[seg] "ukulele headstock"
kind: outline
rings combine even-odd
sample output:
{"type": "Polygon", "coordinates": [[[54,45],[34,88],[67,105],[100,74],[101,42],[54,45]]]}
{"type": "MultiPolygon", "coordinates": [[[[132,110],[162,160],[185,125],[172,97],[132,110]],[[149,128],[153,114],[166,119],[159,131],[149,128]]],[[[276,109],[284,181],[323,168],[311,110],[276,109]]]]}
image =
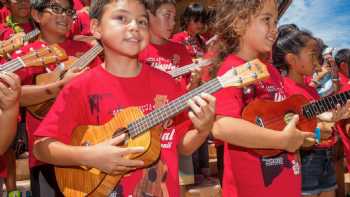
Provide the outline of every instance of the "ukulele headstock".
{"type": "Polygon", "coordinates": [[[21,58],[23,62],[26,67],[39,66],[44,66],[49,64],[58,63],[68,59],[68,57],[64,49],[62,49],[58,44],[54,44],[52,45],[43,47],[38,50],[33,51],[21,57],[21,58]]]}
{"type": "Polygon", "coordinates": [[[256,59],[234,68],[232,68],[229,70],[224,74],[218,78],[223,87],[236,87],[241,88],[245,86],[249,85],[259,80],[263,80],[269,77],[270,75],[268,71],[267,66],[259,60],[257,59],[256,59]]]}

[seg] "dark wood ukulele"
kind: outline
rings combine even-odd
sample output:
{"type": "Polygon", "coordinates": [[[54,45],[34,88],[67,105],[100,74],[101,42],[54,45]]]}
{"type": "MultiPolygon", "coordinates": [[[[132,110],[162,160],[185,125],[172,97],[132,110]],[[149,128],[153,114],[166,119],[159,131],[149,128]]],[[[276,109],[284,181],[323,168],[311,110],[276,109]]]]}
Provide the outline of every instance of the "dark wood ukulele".
{"type": "MultiPolygon", "coordinates": [[[[110,121],[103,125],[98,126],[92,125],[80,126],[73,131],[72,138],[70,145],[77,146],[91,146],[113,138],[122,134],[126,133],[128,137],[124,144],[125,147],[131,147],[140,146],[144,147],[146,151],[144,153],[128,155],[126,158],[143,160],[145,164],[143,168],[150,166],[158,159],[160,152],[160,134],[162,130],[158,125],[184,110],[188,108],[187,101],[195,96],[205,92],[211,94],[225,87],[241,87],[246,86],[255,82],[269,77],[268,71],[265,65],[258,60],[254,60],[238,67],[233,68],[226,72],[223,76],[215,78],[193,90],[161,107],[154,110],[146,115],[137,107],[130,107],[115,115],[110,121]]],[[[108,196],[124,175],[116,176],[109,175],[95,168],[77,167],[63,167],[55,166],[56,179],[60,189],[63,194],[70,197],[91,196],[97,197],[108,196]]]]}
{"type": "MultiPolygon", "coordinates": [[[[296,127],[300,130],[310,132],[314,132],[317,125],[317,120],[316,116],[323,113],[336,108],[337,104],[345,105],[348,99],[350,99],[350,90],[342,93],[331,96],[325,97],[317,101],[309,102],[304,96],[300,95],[294,95],[280,102],[275,102],[267,100],[257,99],[247,105],[243,111],[242,118],[260,126],[261,127],[282,131],[294,115],[299,115],[299,121],[296,127]]],[[[284,150],[268,149],[252,149],[252,152],[260,156],[267,157],[271,157],[280,154],[284,150]]]]}

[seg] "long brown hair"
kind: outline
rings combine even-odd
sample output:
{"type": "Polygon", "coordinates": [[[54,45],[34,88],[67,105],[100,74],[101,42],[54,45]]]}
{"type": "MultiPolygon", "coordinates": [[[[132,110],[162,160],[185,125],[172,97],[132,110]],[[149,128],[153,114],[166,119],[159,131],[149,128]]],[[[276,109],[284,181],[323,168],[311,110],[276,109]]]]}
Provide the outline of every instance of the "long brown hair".
{"type": "Polygon", "coordinates": [[[250,23],[251,19],[261,11],[266,0],[219,0],[216,5],[216,18],[214,28],[218,36],[220,41],[220,45],[218,55],[214,61],[215,66],[213,68],[211,72],[212,76],[216,76],[216,73],[222,61],[230,54],[239,50],[239,43],[241,38],[245,33],[247,27],[250,23]]]}

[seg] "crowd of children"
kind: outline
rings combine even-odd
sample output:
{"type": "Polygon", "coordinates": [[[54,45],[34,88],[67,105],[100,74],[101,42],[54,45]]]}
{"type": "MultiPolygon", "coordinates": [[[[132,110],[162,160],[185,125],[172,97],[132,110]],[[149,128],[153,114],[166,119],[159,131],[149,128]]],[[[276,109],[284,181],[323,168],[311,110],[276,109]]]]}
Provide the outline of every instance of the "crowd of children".
{"type": "Polygon", "coordinates": [[[199,184],[209,179],[209,165],[208,142],[215,144],[217,149],[217,165],[222,197],[284,196],[291,197],[307,196],[336,197],[337,177],[335,162],[336,144],[343,143],[347,165],[350,166],[349,120],[350,116],[350,96],[346,91],[350,90],[349,79],[350,49],[333,49],[311,33],[292,24],[281,25],[278,29],[278,4],[276,0],[218,0],[209,8],[198,2],[188,3],[182,14],[177,12],[177,0],[1,0],[0,19],[0,48],[10,45],[10,50],[0,58],[0,197],[3,193],[3,184],[8,196],[18,196],[15,179],[16,157],[29,157],[30,195],[36,197],[69,195],[59,185],[55,175],[55,167],[72,167],[97,169],[111,176],[123,176],[117,184],[109,185],[107,196],[127,197],[172,197],[185,196],[186,185],[199,184]],[[152,140],[159,138],[160,151],[158,159],[150,164],[148,160],[129,158],[130,154],[141,154],[145,152],[145,147],[131,146],[120,146],[132,142],[132,130],[148,127],[146,118],[129,124],[124,132],[94,144],[88,141],[80,146],[74,145],[76,127],[91,125],[108,125],[97,131],[103,136],[115,119],[136,109],[148,117],[160,113],[165,105],[176,111],[173,117],[163,114],[166,119],[159,126],[161,133],[152,133],[152,140]],[[316,107],[310,113],[317,114],[314,132],[298,130],[299,115],[290,116],[283,129],[277,130],[263,126],[271,123],[260,119],[253,123],[244,119],[244,108],[259,99],[281,102],[294,95],[302,95],[308,103],[315,103],[316,107]],[[212,94],[198,92],[214,78],[222,76],[230,70],[255,59],[260,59],[267,67],[269,78],[244,87],[226,87],[212,94]],[[11,72],[7,69],[16,60],[26,63],[21,58],[28,54],[36,53],[37,61],[45,63],[48,55],[37,52],[44,47],[56,45],[68,55],[65,61],[34,67],[24,67],[11,72]],[[195,96],[182,102],[188,107],[184,110],[172,101],[186,94],[195,96]],[[280,150],[280,154],[265,156],[257,154],[256,149],[271,149],[280,150]],[[49,111],[40,117],[32,108],[43,104],[49,111]],[[169,74],[192,64],[192,68],[175,78],[169,74]],[[36,30],[41,32],[33,39],[24,40],[25,36],[36,30]],[[205,59],[210,60],[211,64],[204,67],[194,66],[205,59]],[[103,53],[91,53],[97,45],[103,47],[103,53]],[[86,57],[92,59],[85,65],[73,66],[78,62],[83,62],[86,57]],[[28,155],[17,149],[21,142],[28,155]],[[343,92],[346,98],[333,96],[343,92]],[[326,104],[317,105],[317,100],[326,101],[326,104]],[[19,45],[14,39],[20,38],[19,45]]]}

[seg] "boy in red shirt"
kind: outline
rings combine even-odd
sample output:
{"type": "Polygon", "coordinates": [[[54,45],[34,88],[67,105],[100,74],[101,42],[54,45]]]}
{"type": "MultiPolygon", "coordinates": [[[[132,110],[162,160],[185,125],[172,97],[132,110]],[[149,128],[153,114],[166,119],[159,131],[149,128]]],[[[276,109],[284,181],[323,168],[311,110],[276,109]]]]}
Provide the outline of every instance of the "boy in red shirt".
{"type": "MultiPolygon", "coordinates": [[[[27,45],[14,53],[12,57],[22,56],[34,49],[35,50],[51,44],[59,44],[66,52],[70,56],[78,57],[90,49],[89,45],[85,43],[65,38],[71,27],[75,13],[72,0],[54,0],[48,1],[40,0],[32,1],[32,18],[38,25],[40,27],[41,33],[38,40],[27,45]]],[[[45,85],[35,85],[34,82],[37,75],[49,72],[55,69],[57,66],[55,63],[44,68],[40,67],[35,67],[25,68],[15,72],[20,76],[22,84],[22,94],[20,100],[21,106],[25,107],[42,103],[55,98],[59,92],[70,80],[83,72],[80,68],[76,67],[69,70],[67,72],[61,80],[45,85]]],[[[54,180],[54,177],[48,172],[53,169],[51,165],[39,163],[33,156],[32,149],[34,140],[32,135],[42,121],[36,118],[28,112],[26,114],[26,127],[28,135],[29,163],[31,175],[31,189],[34,197],[42,195],[47,196],[54,195],[55,190],[51,188],[54,180]],[[40,179],[43,175],[47,180],[40,179]]],[[[91,66],[98,63],[98,59],[90,65],[91,66]]]]}
{"type": "MultiPolygon", "coordinates": [[[[192,59],[185,46],[179,43],[169,40],[175,27],[176,21],[175,22],[176,14],[176,2],[173,0],[147,0],[145,3],[149,18],[150,38],[150,42],[144,50],[139,54],[139,59],[143,62],[153,67],[165,72],[169,72],[192,63],[192,59]]],[[[180,171],[187,172],[184,174],[180,174],[180,184],[183,185],[194,184],[193,176],[192,157],[184,156],[180,155],[180,171]]],[[[196,69],[196,71],[182,76],[177,79],[181,84],[185,90],[190,90],[198,86],[200,81],[200,70],[196,69]]]]}
{"type": "MultiPolygon", "coordinates": [[[[146,114],[154,109],[179,96],[182,92],[180,86],[166,74],[145,64],[140,64],[138,60],[138,54],[147,46],[149,39],[147,14],[144,5],[139,1],[134,0],[118,1],[107,0],[92,2],[90,15],[92,19],[92,31],[95,37],[101,41],[104,47],[105,57],[105,63],[90,70],[70,83],[60,94],[53,107],[38,129],[35,133],[37,140],[34,149],[34,153],[40,160],[57,165],[66,166],[87,166],[99,169],[110,174],[122,174],[143,165],[141,160],[130,160],[123,157],[125,153],[144,152],[142,148],[129,148],[115,147],[127,136],[123,135],[103,143],[90,146],[73,146],[69,145],[74,128],[80,125],[101,125],[107,122],[117,113],[130,106],[137,106],[146,114]]],[[[174,130],[172,126],[181,120],[181,116],[162,124],[164,130],[161,135],[161,152],[160,159],[151,167],[134,171],[127,176],[123,177],[120,183],[111,194],[115,196],[141,196],[145,194],[160,196],[179,196],[178,177],[178,153],[190,154],[206,139],[212,126],[215,104],[215,100],[211,95],[204,94],[188,102],[193,111],[189,112],[189,117],[196,128],[187,132],[188,122],[184,124],[182,129],[174,130]],[[146,174],[153,173],[158,181],[154,185],[146,174]],[[147,185],[152,186],[150,191],[145,190],[147,185]],[[158,168],[162,169],[161,173],[154,173],[158,168]]]]}

